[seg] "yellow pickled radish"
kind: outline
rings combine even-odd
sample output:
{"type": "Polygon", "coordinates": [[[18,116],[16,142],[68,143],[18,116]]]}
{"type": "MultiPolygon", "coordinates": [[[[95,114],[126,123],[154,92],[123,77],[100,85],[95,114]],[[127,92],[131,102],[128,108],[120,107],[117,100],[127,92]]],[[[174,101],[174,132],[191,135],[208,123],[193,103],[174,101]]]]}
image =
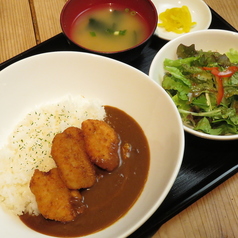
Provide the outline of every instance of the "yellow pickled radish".
{"type": "Polygon", "coordinates": [[[196,22],[192,22],[192,18],[188,7],[186,6],[179,7],[177,7],[169,9],[159,14],[159,20],[162,22],[157,24],[159,25],[157,26],[165,28],[166,31],[171,32],[178,33],[176,34],[188,33],[195,24],[196,26],[196,22]]]}

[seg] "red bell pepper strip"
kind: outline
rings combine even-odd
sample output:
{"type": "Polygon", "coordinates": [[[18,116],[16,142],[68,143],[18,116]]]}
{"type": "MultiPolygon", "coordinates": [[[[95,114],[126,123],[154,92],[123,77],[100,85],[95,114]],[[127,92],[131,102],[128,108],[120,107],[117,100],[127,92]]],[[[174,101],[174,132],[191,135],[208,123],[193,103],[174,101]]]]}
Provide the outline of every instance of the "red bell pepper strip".
{"type": "Polygon", "coordinates": [[[218,76],[218,74],[220,71],[219,72],[218,67],[203,67],[204,71],[205,70],[211,71],[212,74],[216,76],[217,74],[218,76]]]}
{"type": "Polygon", "coordinates": [[[216,101],[217,99],[217,105],[221,105],[220,104],[224,95],[224,89],[222,79],[221,77],[215,76],[217,84],[217,89],[218,91],[216,101]]]}
{"type": "Polygon", "coordinates": [[[238,72],[238,67],[234,66],[232,66],[228,67],[225,71],[220,71],[218,74],[219,77],[231,77],[237,70],[238,72]]]}
{"type": "Polygon", "coordinates": [[[209,70],[215,76],[217,84],[217,91],[218,89],[217,98],[217,105],[221,105],[220,104],[224,95],[224,91],[222,79],[224,77],[231,77],[234,73],[238,71],[238,67],[236,66],[230,66],[224,71],[219,71],[218,67],[203,67],[204,70],[209,70]]]}
{"type": "Polygon", "coordinates": [[[217,100],[217,105],[220,105],[221,102],[224,94],[224,90],[222,80],[223,79],[219,76],[218,76],[220,72],[218,69],[218,67],[203,67],[204,70],[212,71],[210,72],[215,76],[217,87],[217,95],[216,102],[217,100]]]}
{"type": "Polygon", "coordinates": [[[203,69],[211,71],[212,74],[219,77],[231,77],[234,73],[238,71],[238,67],[236,66],[232,66],[228,67],[225,71],[219,71],[218,67],[203,67],[203,69]]]}

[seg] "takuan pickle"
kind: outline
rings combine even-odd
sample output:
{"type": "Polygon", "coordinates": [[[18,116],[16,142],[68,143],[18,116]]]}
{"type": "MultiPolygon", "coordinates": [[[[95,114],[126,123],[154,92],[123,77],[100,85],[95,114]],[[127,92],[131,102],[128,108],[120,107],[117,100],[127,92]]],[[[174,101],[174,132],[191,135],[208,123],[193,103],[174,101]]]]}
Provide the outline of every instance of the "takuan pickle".
{"type": "Polygon", "coordinates": [[[159,20],[162,22],[157,24],[159,25],[157,26],[165,28],[165,30],[169,32],[173,32],[179,34],[186,33],[190,32],[191,28],[195,25],[196,25],[196,22],[192,22],[192,18],[188,7],[186,6],[179,7],[177,7],[169,9],[159,14],[159,20]]]}

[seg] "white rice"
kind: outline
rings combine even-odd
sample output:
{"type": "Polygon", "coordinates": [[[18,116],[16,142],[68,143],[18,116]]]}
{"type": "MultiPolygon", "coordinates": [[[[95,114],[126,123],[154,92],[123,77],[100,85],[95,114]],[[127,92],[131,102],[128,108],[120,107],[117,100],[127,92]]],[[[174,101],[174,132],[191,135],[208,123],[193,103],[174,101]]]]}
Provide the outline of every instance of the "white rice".
{"type": "Polygon", "coordinates": [[[34,195],[30,192],[29,183],[35,169],[38,169],[42,171],[48,171],[55,166],[55,163],[51,157],[50,153],[52,140],[56,134],[61,132],[68,127],[71,126],[81,127],[81,122],[89,118],[103,120],[105,116],[105,111],[103,106],[98,100],[86,99],[80,96],[73,98],[68,96],[55,103],[45,105],[41,105],[37,107],[26,116],[16,127],[10,136],[7,145],[0,149],[0,202],[3,208],[11,212],[16,215],[20,215],[24,213],[35,214],[35,215],[39,214],[34,195]]]}

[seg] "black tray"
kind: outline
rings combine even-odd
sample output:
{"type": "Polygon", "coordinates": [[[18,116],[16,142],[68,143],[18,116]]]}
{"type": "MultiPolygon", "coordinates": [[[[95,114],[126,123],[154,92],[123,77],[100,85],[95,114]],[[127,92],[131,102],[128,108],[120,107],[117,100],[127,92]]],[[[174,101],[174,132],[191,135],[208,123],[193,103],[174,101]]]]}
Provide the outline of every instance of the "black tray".
{"type": "MultiPolygon", "coordinates": [[[[237,141],[216,141],[201,139],[185,132],[185,149],[183,162],[176,180],[171,190],[162,204],[149,220],[130,236],[128,238],[145,238],[150,237],[158,230],[161,225],[197,200],[217,186],[233,175],[238,171],[237,146],[237,141]]],[[[69,44],[65,36],[61,33],[52,38],[22,53],[11,59],[0,64],[0,70],[17,61],[26,57],[41,53],[56,51],[79,51],[79,49],[73,45],[69,44]]],[[[129,64],[137,68],[147,74],[152,60],[155,55],[158,51],[167,41],[161,39],[156,36],[153,36],[151,42],[143,51],[140,57],[129,64]]],[[[213,29],[222,29],[236,31],[236,29],[229,24],[214,11],[211,8],[212,14],[212,22],[210,28],[213,29]]]]}

